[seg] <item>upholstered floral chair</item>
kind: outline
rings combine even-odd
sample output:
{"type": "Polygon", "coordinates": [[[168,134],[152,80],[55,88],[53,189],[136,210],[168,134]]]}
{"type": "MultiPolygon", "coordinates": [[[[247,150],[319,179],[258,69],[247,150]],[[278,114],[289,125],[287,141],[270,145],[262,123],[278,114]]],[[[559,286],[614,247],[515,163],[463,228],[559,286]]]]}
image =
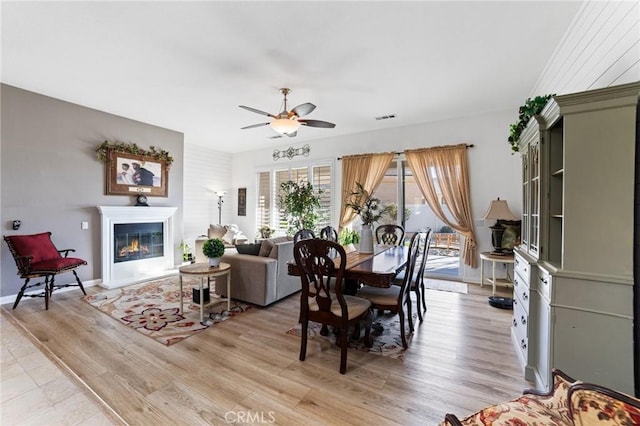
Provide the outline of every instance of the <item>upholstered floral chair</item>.
{"type": "Polygon", "coordinates": [[[519,398],[488,407],[461,419],[452,414],[447,414],[441,426],[448,425],[457,426],[466,425],[491,425],[495,426],[510,425],[546,425],[550,426],[563,425],[578,425],[625,426],[640,425],[640,400],[619,392],[598,385],[577,381],[564,374],[556,368],[553,372],[554,387],[550,393],[541,393],[534,391],[527,391],[519,398]]]}

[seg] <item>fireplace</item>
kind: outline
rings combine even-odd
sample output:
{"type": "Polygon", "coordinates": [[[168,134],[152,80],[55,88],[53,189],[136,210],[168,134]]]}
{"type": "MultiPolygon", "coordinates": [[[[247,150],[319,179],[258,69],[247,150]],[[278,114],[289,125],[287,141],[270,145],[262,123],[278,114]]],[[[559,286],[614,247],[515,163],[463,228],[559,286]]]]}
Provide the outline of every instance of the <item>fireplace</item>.
{"type": "Polygon", "coordinates": [[[178,208],[174,207],[149,207],[133,206],[129,207],[107,206],[97,206],[101,214],[102,280],[101,287],[114,288],[150,279],[170,275],[175,272],[174,255],[175,248],[173,216],[178,208]]]}
{"type": "Polygon", "coordinates": [[[161,257],[164,255],[163,232],[163,225],[161,221],[154,223],[136,223],[114,224],[114,262],[117,263],[157,257],[161,257]]]}

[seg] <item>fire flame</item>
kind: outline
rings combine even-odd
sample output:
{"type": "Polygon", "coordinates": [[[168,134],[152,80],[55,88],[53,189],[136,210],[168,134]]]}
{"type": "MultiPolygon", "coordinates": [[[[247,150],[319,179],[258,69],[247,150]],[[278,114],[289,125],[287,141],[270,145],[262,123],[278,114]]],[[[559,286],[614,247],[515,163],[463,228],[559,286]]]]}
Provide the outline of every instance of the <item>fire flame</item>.
{"type": "Polygon", "coordinates": [[[144,254],[150,253],[148,247],[144,245],[140,245],[138,240],[137,239],[133,239],[129,245],[121,248],[119,252],[119,256],[122,257],[126,256],[130,253],[133,253],[140,252],[144,254]]]}

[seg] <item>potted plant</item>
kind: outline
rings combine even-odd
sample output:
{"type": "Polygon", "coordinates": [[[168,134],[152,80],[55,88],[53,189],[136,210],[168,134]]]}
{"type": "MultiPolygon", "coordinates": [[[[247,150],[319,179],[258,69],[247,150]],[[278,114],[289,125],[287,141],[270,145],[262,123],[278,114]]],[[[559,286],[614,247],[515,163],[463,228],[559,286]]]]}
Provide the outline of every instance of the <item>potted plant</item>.
{"type": "Polygon", "coordinates": [[[345,205],[353,210],[359,215],[362,222],[362,229],[360,237],[360,252],[365,253],[373,253],[373,243],[372,224],[380,220],[382,216],[388,213],[389,207],[382,207],[380,199],[375,197],[365,189],[361,183],[356,182],[356,190],[351,192],[351,198],[345,205]]]}
{"type": "Polygon", "coordinates": [[[209,239],[203,244],[203,254],[209,258],[209,262],[210,266],[219,266],[220,262],[220,259],[224,253],[225,249],[224,243],[221,239],[217,238],[209,239]]]}
{"type": "Polygon", "coordinates": [[[259,232],[262,238],[270,238],[274,231],[274,230],[267,225],[260,227],[259,232]]]}
{"type": "Polygon", "coordinates": [[[182,252],[183,263],[184,262],[189,262],[193,263],[193,256],[192,254],[190,245],[183,240],[181,240],[179,247],[179,248],[182,252]]]}
{"type": "Polygon", "coordinates": [[[538,96],[532,99],[528,98],[523,105],[519,107],[519,111],[518,122],[514,123],[509,126],[509,136],[508,140],[513,154],[519,151],[518,141],[522,132],[526,127],[530,119],[536,115],[540,114],[549,100],[556,95],[552,94],[542,96],[538,96]]]}
{"type": "Polygon", "coordinates": [[[341,245],[345,247],[345,250],[351,251],[355,250],[355,246],[359,241],[359,235],[357,231],[345,228],[339,233],[338,240],[341,245]]]}
{"type": "Polygon", "coordinates": [[[294,235],[298,230],[305,229],[314,230],[316,222],[320,219],[320,215],[318,212],[321,206],[320,201],[320,196],[323,192],[322,190],[314,191],[313,185],[308,182],[302,182],[298,183],[291,181],[287,181],[280,184],[281,191],[279,198],[281,208],[286,212],[288,225],[287,235],[294,235]]]}

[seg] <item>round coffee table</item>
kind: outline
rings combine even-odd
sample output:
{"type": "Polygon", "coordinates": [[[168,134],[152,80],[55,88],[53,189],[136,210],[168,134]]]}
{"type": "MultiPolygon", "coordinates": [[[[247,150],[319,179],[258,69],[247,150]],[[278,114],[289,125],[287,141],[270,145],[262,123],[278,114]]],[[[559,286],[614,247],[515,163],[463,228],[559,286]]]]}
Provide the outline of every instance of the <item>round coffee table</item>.
{"type": "MultiPolygon", "coordinates": [[[[204,311],[204,307],[226,299],[217,297],[215,302],[204,303],[204,282],[206,277],[207,283],[207,288],[210,292],[210,278],[219,277],[226,275],[227,281],[227,293],[226,291],[227,310],[231,311],[231,299],[230,295],[231,279],[231,266],[227,263],[221,262],[219,266],[213,267],[206,263],[196,263],[179,267],[180,297],[180,313],[183,314],[183,275],[196,276],[200,278],[199,290],[200,292],[200,321],[203,322],[204,311]]],[[[216,285],[218,284],[216,279],[216,285]]]]}

